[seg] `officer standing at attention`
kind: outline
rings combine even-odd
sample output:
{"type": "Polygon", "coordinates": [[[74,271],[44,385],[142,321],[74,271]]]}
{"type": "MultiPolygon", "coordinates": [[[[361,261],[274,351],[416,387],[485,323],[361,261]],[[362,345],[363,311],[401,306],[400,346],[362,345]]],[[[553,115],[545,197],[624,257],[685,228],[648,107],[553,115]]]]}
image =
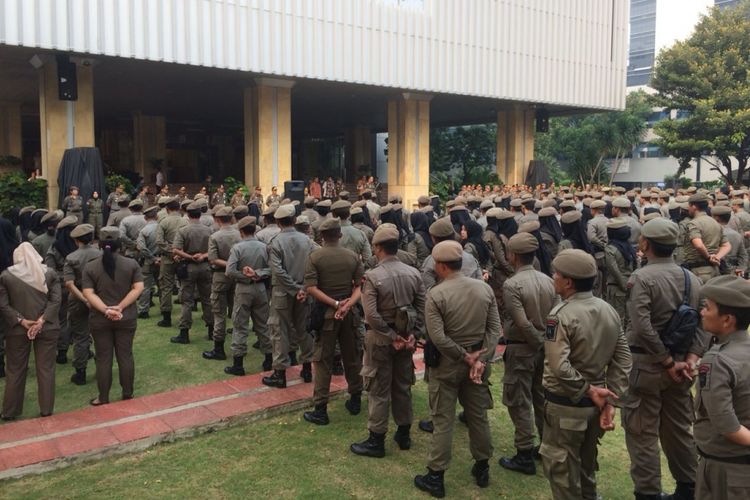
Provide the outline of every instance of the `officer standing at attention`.
{"type": "MultiPolygon", "coordinates": [[[[304,283],[306,291],[316,301],[312,309],[318,313],[312,317],[322,317],[322,324],[315,327],[317,333],[312,357],[315,369],[313,402],[315,406],[314,411],[303,413],[306,421],[319,425],[328,425],[327,406],[336,345],[340,345],[350,399],[345,405],[352,415],[359,414],[362,388],[362,357],[357,336],[357,317],[352,309],[361,298],[360,284],[365,271],[359,255],[340,245],[342,234],[341,222],[336,218],[324,220],[319,229],[325,245],[310,254],[306,266],[304,283]]],[[[349,203],[341,201],[336,203],[349,203]]]]}
{"type": "Polygon", "coordinates": [[[593,216],[587,223],[587,235],[589,240],[595,251],[594,256],[596,260],[599,272],[598,279],[594,293],[598,297],[603,296],[606,288],[606,279],[605,248],[608,242],[607,231],[607,224],[608,220],[604,213],[607,204],[602,200],[594,200],[590,206],[591,212],[593,216]]]}
{"type": "Polygon", "coordinates": [[[648,263],[633,273],[628,282],[629,298],[627,302],[628,322],[626,334],[634,360],[629,393],[623,400],[622,419],[627,447],[631,460],[631,475],[635,488],[635,497],[644,500],[661,498],[661,456],[658,445],[660,441],[677,484],[676,499],[692,498],[697,464],[695,446],[691,431],[693,415],[690,371],[707,347],[707,336],[698,328],[691,339],[676,348],[665,344],[665,332],[678,308],[684,303],[698,310],[701,293],[701,282],[695,275],[677,265],[671,257],[677,245],[679,227],[668,219],[656,218],[643,225],[639,247],[648,263]],[[689,287],[689,297],[684,296],[689,287]]]}
{"type": "Polygon", "coordinates": [[[95,227],[95,238],[98,238],[100,229],[103,227],[103,209],[104,203],[97,191],[94,191],[91,198],[86,203],[88,211],[88,223],[95,227]]]}
{"type": "Polygon", "coordinates": [[[597,468],[598,442],[604,431],[614,429],[614,407],[610,398],[617,398],[627,391],[631,357],[616,311],[604,301],[594,296],[592,292],[597,274],[597,264],[591,255],[581,250],[563,250],[553,261],[555,290],[564,300],[549,312],[545,333],[545,359],[543,381],[545,392],[545,422],[540,450],[545,475],[549,481],[553,499],[597,499],[595,472],[597,468]]]}
{"type": "MultiPolygon", "coordinates": [[[[455,231],[449,217],[445,217],[430,225],[429,232],[435,244],[444,241],[455,241],[456,237],[455,231]]],[[[482,281],[483,272],[476,258],[464,251],[462,255],[462,265],[460,269],[462,274],[482,281]]],[[[435,261],[432,256],[428,256],[424,261],[421,271],[423,280],[426,290],[428,290],[435,285],[438,280],[435,270],[435,261]]]]}
{"type": "MultiPolygon", "coordinates": [[[[370,244],[365,234],[360,230],[354,227],[349,219],[351,205],[349,201],[343,200],[339,200],[332,204],[332,210],[333,216],[340,219],[342,237],[339,243],[341,247],[351,250],[360,257],[361,262],[365,263],[371,258],[372,252],[370,244]]],[[[319,226],[318,230],[321,230],[319,226]]]]}
{"type": "Polygon", "coordinates": [[[32,241],[32,246],[43,259],[55,241],[55,233],[57,225],[64,217],[62,210],[55,210],[44,215],[41,219],[41,226],[45,231],[32,241]]]}
{"type": "Polygon", "coordinates": [[[120,236],[123,250],[121,253],[127,257],[136,258],[138,254],[136,246],[136,241],[139,233],[146,224],[145,218],[142,212],[143,208],[143,202],[139,199],[135,199],[129,203],[130,214],[123,218],[119,225],[120,236]]]}
{"type": "Polygon", "coordinates": [[[283,205],[274,212],[274,219],[281,229],[268,245],[272,280],[272,292],[270,316],[268,323],[271,330],[271,337],[273,348],[273,375],[262,378],[262,383],[269,386],[281,388],[286,388],[286,370],[290,365],[290,344],[297,344],[300,349],[300,358],[304,365],[300,374],[305,383],[312,382],[312,371],[311,364],[313,345],[311,337],[307,332],[307,294],[304,289],[304,275],[307,259],[313,248],[314,243],[306,235],[294,230],[295,210],[294,205],[283,205]]]}
{"type": "Polygon", "coordinates": [[[69,195],[65,197],[61,204],[61,206],[66,216],[70,215],[76,217],[79,224],[83,223],[83,201],[79,193],[79,189],[75,186],[71,186],[69,189],[69,195]]]}
{"type": "Polygon", "coordinates": [[[232,345],[233,365],[224,368],[225,373],[238,376],[246,375],[243,364],[247,351],[247,342],[250,317],[258,340],[259,348],[264,357],[262,368],[265,372],[272,369],[272,347],[269,335],[268,321],[269,309],[267,287],[271,272],[268,261],[267,246],[255,238],[256,224],[256,217],[248,216],[241,219],[237,225],[243,239],[232,247],[226,265],[226,276],[236,281],[234,304],[232,319],[233,324],[232,345]]]}
{"type": "Polygon", "coordinates": [[[373,248],[379,264],[366,273],[362,292],[366,326],[364,363],[362,373],[368,393],[368,422],[369,438],[362,442],[352,444],[350,448],[353,453],[364,456],[383,457],[386,453],[384,443],[391,409],[397,429],[393,439],[403,451],[411,448],[410,430],[413,419],[411,388],[415,381],[414,368],[412,357],[415,345],[415,335],[422,331],[424,322],[425,290],[419,271],[403,263],[396,256],[399,248],[399,231],[394,227],[380,227],[373,236],[373,248]]]}
{"type": "Polygon", "coordinates": [[[144,287],[144,290],[138,299],[137,303],[138,317],[144,319],[148,318],[152,297],[152,292],[155,285],[158,274],[159,263],[158,250],[156,243],[157,220],[158,206],[152,206],[144,211],[145,226],[140,231],[136,239],[136,248],[141,263],[144,287]]]}
{"type": "Polygon", "coordinates": [[[623,326],[627,323],[626,303],[627,283],[630,276],[637,267],[637,257],[635,249],[630,243],[630,230],[625,217],[610,219],[607,224],[607,230],[608,242],[605,248],[606,276],[606,291],[605,298],[609,304],[613,306],[621,319],[623,326]]]}
{"type": "Polygon", "coordinates": [[[487,412],[493,405],[488,383],[490,373],[489,362],[494,355],[501,328],[496,302],[491,287],[482,281],[466,277],[461,272],[464,251],[457,241],[443,241],[434,246],[432,253],[436,273],[441,282],[427,292],[425,315],[427,334],[441,356],[437,365],[430,368],[429,386],[430,404],[434,428],[427,466],[428,474],[415,476],[414,482],[417,488],[439,498],[445,495],[444,472],[450,466],[456,403],[459,398],[464,407],[469,434],[471,452],[475,462],[471,472],[478,486],[483,488],[489,485],[489,460],[492,455],[491,435],[487,412]]]}
{"type": "Polygon", "coordinates": [[[708,206],[708,197],[704,194],[698,193],[691,196],[688,201],[690,219],[686,224],[686,239],[683,251],[683,266],[698,276],[703,283],[714,277],[719,275],[719,267],[721,260],[731,251],[731,246],[724,235],[721,226],[706,213],[708,206]]]}
{"type": "Polygon", "coordinates": [[[89,305],[82,293],[82,280],[83,270],[86,264],[101,255],[101,250],[92,246],[94,227],[88,224],[81,224],[71,231],[70,235],[76,242],[78,249],[72,252],[66,257],[63,269],[64,284],[69,292],[68,313],[68,321],[71,334],[71,340],[74,346],[73,365],[75,372],[71,377],[71,382],[77,385],[86,385],[86,369],[90,354],[91,337],[88,324],[89,310],[89,305]]]}
{"type": "Polygon", "coordinates": [[[503,283],[504,303],[510,319],[504,326],[506,349],[504,355],[505,369],[503,377],[503,403],[507,408],[515,429],[514,443],[517,450],[516,456],[501,458],[499,463],[504,468],[533,476],[536,472],[534,456],[537,451],[534,441],[534,427],[542,440],[544,397],[542,383],[544,364],[544,334],[548,313],[559,301],[551,278],[533,268],[534,257],[539,245],[537,238],[529,233],[518,233],[508,240],[508,257],[515,273],[503,283]]]}
{"type": "Polygon", "coordinates": [[[163,318],[156,325],[162,327],[171,327],[172,297],[175,281],[176,264],[173,255],[173,244],[178,230],[189,223],[180,215],[180,206],[176,197],[171,197],[163,200],[167,214],[158,223],[156,234],[156,243],[160,253],[159,291],[160,295],[160,310],[163,318]]]}
{"type": "Polygon", "coordinates": [[[704,356],[698,370],[699,384],[695,403],[696,417],[694,428],[697,447],[700,457],[696,479],[696,498],[702,500],[729,500],[750,498],[750,484],[747,479],[750,468],[750,384],[750,339],[747,334],[750,323],[750,284],[739,277],[723,276],[708,281],[701,291],[706,301],[701,313],[704,328],[713,335],[716,342],[704,356]]]}
{"type": "Polygon", "coordinates": [[[192,312],[196,299],[196,291],[201,303],[202,317],[208,329],[208,338],[212,338],[214,322],[210,301],[211,289],[211,275],[208,262],[208,246],[211,229],[201,222],[201,204],[193,201],[188,207],[188,224],[179,229],[174,239],[173,250],[173,256],[187,262],[187,277],[181,281],[181,314],[179,327],[180,331],[179,335],[170,339],[171,343],[184,344],[189,344],[189,331],[192,325],[192,312]]]}
{"type": "Polygon", "coordinates": [[[731,250],[724,258],[725,265],[720,268],[721,274],[731,274],[743,277],[748,263],[748,256],[745,245],[745,239],[743,235],[739,233],[734,229],[730,227],[730,223],[732,216],[732,209],[727,206],[715,206],[712,210],[712,217],[721,225],[724,235],[731,246],[731,250]]]}
{"type": "Polygon", "coordinates": [[[211,294],[210,298],[214,322],[213,336],[214,344],[213,350],[203,352],[203,357],[207,359],[222,360],[226,359],[224,347],[226,332],[226,320],[228,312],[232,309],[235,284],[233,280],[226,275],[226,264],[232,247],[242,239],[239,231],[234,227],[232,207],[221,207],[216,211],[214,216],[219,225],[219,230],[210,235],[208,245],[208,260],[212,270],[211,294]]]}
{"type": "Polygon", "coordinates": [[[129,204],[129,197],[124,194],[117,198],[116,203],[119,209],[110,213],[107,222],[107,226],[119,227],[120,222],[126,217],[132,214],[132,211],[128,208],[129,204]]]}

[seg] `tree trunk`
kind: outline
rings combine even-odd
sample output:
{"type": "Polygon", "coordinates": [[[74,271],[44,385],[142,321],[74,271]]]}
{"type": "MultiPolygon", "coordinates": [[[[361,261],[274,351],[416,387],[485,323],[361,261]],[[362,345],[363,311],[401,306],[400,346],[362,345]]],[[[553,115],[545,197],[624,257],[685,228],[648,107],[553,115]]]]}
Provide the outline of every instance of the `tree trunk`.
{"type": "Polygon", "coordinates": [[[610,178],[609,185],[611,186],[618,171],[622,160],[621,156],[622,152],[619,148],[618,151],[615,157],[615,161],[613,163],[613,167],[611,172],[610,173],[610,178]]]}

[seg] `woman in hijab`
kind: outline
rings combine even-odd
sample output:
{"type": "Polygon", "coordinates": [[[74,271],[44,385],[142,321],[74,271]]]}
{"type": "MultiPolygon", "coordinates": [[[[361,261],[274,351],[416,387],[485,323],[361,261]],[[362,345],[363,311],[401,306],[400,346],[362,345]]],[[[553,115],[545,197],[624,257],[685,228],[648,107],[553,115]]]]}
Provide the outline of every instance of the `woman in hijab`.
{"type": "Polygon", "coordinates": [[[44,233],[46,229],[42,223],[42,219],[49,211],[45,209],[35,209],[31,214],[31,226],[27,236],[29,241],[33,243],[33,240],[44,233]]]}
{"type": "Polygon", "coordinates": [[[433,245],[432,239],[429,233],[429,222],[425,213],[420,211],[415,211],[410,216],[410,220],[414,233],[413,239],[409,242],[407,251],[416,257],[418,267],[421,268],[424,261],[431,253],[433,245]]]}
{"type": "Polygon", "coordinates": [[[533,235],[537,239],[539,246],[535,254],[537,260],[539,265],[539,270],[543,273],[551,277],[553,273],[552,264],[552,258],[545,247],[545,245],[541,234],[539,221],[530,221],[523,224],[519,227],[519,232],[527,232],[533,235]]]}
{"type": "Polygon", "coordinates": [[[136,260],[122,256],[119,252],[120,244],[120,232],[118,228],[109,226],[101,229],[99,245],[102,251],[102,255],[88,262],[84,268],[82,280],[82,293],[90,305],[89,323],[95,346],[96,377],[99,395],[90,401],[91,405],[96,406],[109,403],[109,394],[112,382],[113,354],[117,359],[123,400],[132,399],[134,380],[134,363],[132,348],[137,322],[136,301],[144,289],[141,269],[136,260]]]}
{"type": "Polygon", "coordinates": [[[17,233],[18,238],[20,243],[21,242],[29,241],[29,233],[31,229],[32,222],[31,217],[34,207],[29,206],[21,209],[19,213],[19,225],[17,233]]]}
{"type": "Polygon", "coordinates": [[[551,207],[541,208],[538,214],[539,218],[540,228],[541,235],[548,254],[554,259],[558,252],[559,244],[562,238],[562,231],[559,223],[557,219],[557,210],[551,207]]]}
{"type": "Polygon", "coordinates": [[[561,226],[563,237],[558,248],[558,252],[567,249],[579,249],[585,251],[593,256],[594,252],[593,247],[589,241],[582,218],[582,213],[578,211],[571,211],[563,214],[561,218],[561,226]]]}
{"type": "Polygon", "coordinates": [[[620,316],[623,329],[627,323],[626,305],[627,285],[630,276],[637,266],[637,262],[635,249],[629,242],[631,231],[624,218],[614,218],[607,223],[608,242],[605,248],[605,261],[607,270],[606,279],[606,301],[613,306],[620,316]]]}
{"type": "Polygon", "coordinates": [[[381,209],[381,223],[389,223],[395,225],[399,232],[399,248],[403,250],[407,250],[408,244],[408,233],[404,230],[402,217],[394,211],[392,205],[387,205],[381,209]]]}
{"type": "Polygon", "coordinates": [[[450,219],[456,233],[460,234],[463,227],[468,222],[472,220],[468,210],[463,206],[458,205],[451,208],[449,212],[450,219]]]}
{"type": "Polygon", "coordinates": [[[504,307],[503,292],[503,283],[514,274],[514,269],[507,259],[507,246],[509,238],[505,233],[515,234],[517,227],[513,214],[509,211],[498,208],[493,208],[487,211],[487,227],[483,238],[492,253],[493,266],[490,272],[488,283],[493,290],[497,303],[500,316],[503,322],[511,318],[504,307]]]}
{"type": "Polygon", "coordinates": [[[492,262],[490,250],[487,244],[482,238],[482,228],[477,222],[469,220],[462,226],[461,233],[461,242],[465,251],[475,257],[483,270],[488,271],[491,267],[492,262]]]}
{"type": "Polygon", "coordinates": [[[259,206],[255,201],[252,201],[248,203],[248,215],[251,216],[255,217],[258,222],[262,219],[262,211],[259,206]]]}
{"type": "Polygon", "coordinates": [[[13,251],[13,264],[0,274],[0,313],[5,325],[10,325],[5,338],[7,363],[6,379],[1,418],[5,420],[12,420],[22,414],[30,350],[33,343],[38,389],[38,398],[41,417],[51,416],[54,405],[55,371],[55,354],[59,329],[58,317],[61,297],[60,284],[55,272],[42,264],[42,260],[30,243],[24,242],[13,251]]]}
{"type": "Polygon", "coordinates": [[[71,334],[67,317],[68,309],[69,293],[68,289],[64,286],[64,266],[66,258],[70,253],[77,249],[77,246],[70,234],[77,224],[77,218],[74,216],[66,216],[57,226],[55,237],[55,241],[50,248],[44,258],[44,262],[47,267],[55,272],[58,277],[61,288],[61,302],[59,318],[60,328],[60,333],[58,343],[58,347],[57,364],[63,364],[67,363],[67,352],[70,342],[71,334]]]}

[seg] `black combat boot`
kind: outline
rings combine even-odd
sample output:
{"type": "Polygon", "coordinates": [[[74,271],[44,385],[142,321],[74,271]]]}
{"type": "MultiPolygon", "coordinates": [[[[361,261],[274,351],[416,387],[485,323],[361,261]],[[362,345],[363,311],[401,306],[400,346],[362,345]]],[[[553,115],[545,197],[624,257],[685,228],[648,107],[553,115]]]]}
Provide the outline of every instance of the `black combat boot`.
{"type": "Polygon", "coordinates": [[[433,433],[434,429],[434,426],[432,421],[431,420],[423,419],[424,420],[420,420],[418,425],[419,429],[425,432],[429,433],[433,433]]]}
{"type": "Polygon", "coordinates": [[[344,374],[344,369],[341,356],[339,355],[334,357],[334,359],[332,367],[332,375],[337,376],[345,375],[344,374]]]}
{"type": "Polygon", "coordinates": [[[227,358],[224,348],[224,341],[214,341],[214,346],[213,350],[203,352],[202,355],[204,359],[213,360],[226,360],[227,358]]]}
{"type": "Polygon", "coordinates": [[[357,455],[370,457],[381,458],[385,456],[385,449],[384,445],[385,437],[385,433],[381,434],[370,431],[368,439],[359,443],[355,443],[350,446],[350,450],[357,455]]]}
{"type": "Polygon", "coordinates": [[[241,356],[233,356],[233,366],[228,366],[224,368],[224,373],[237,376],[244,376],[245,372],[243,364],[244,358],[241,356]]]}
{"type": "Polygon", "coordinates": [[[533,454],[534,460],[539,461],[543,460],[542,459],[540,452],[540,446],[535,446],[533,449],[533,454]]]}
{"type": "Polygon", "coordinates": [[[398,426],[396,433],[394,435],[394,440],[398,445],[401,450],[409,450],[411,446],[410,429],[410,425],[404,425],[402,426],[398,426]]]}
{"type": "Polygon", "coordinates": [[[296,366],[299,364],[297,358],[296,351],[289,351],[288,355],[290,362],[290,366],[296,366]]]}
{"type": "Polygon", "coordinates": [[[303,367],[300,373],[300,375],[302,379],[305,383],[309,383],[312,382],[313,378],[312,370],[312,366],[310,362],[305,362],[307,363],[303,363],[303,367]]]}
{"type": "Polygon", "coordinates": [[[476,461],[471,470],[471,475],[475,478],[477,486],[484,488],[488,487],[489,483],[489,467],[488,460],[480,460],[476,461]]]}
{"type": "Polygon", "coordinates": [[[264,355],[264,360],[262,364],[262,371],[270,371],[272,368],[273,358],[271,353],[269,353],[264,355]]]}
{"type": "Polygon", "coordinates": [[[188,344],[190,343],[189,336],[189,330],[187,329],[180,329],[180,332],[178,336],[171,337],[170,342],[178,344],[188,344]]]}
{"type": "Polygon", "coordinates": [[[75,373],[71,377],[71,382],[77,385],[86,385],[86,368],[81,369],[76,369],[75,373]]]}
{"type": "Polygon", "coordinates": [[[267,386],[281,388],[286,388],[287,385],[286,380],[286,375],[285,370],[274,370],[271,376],[265,377],[262,378],[262,383],[267,386]]]}
{"type": "Polygon", "coordinates": [[[209,341],[213,341],[214,339],[214,326],[212,325],[207,325],[207,337],[209,341]]]}
{"type": "Polygon", "coordinates": [[[349,399],[345,402],[345,406],[348,411],[351,415],[358,415],[361,411],[361,393],[352,393],[349,399]]]}
{"type": "Polygon", "coordinates": [[[414,483],[417,488],[428,493],[433,497],[438,498],[442,498],[445,496],[444,481],[444,471],[434,471],[428,468],[428,473],[425,475],[417,475],[414,479],[414,483]]]}
{"type": "Polygon", "coordinates": [[[695,483],[677,482],[676,489],[673,495],[666,497],[672,500],[694,500],[695,496],[695,483]]]}
{"type": "Polygon", "coordinates": [[[162,320],[157,323],[157,326],[162,327],[172,327],[171,314],[170,312],[163,312],[162,315],[162,320]]]}
{"type": "Polygon", "coordinates": [[[138,318],[141,319],[147,319],[150,317],[148,311],[143,311],[139,313],[138,314],[138,318]]]}
{"type": "Polygon", "coordinates": [[[260,342],[258,339],[256,342],[252,344],[252,348],[256,349],[260,349],[260,342]]]}
{"type": "Polygon", "coordinates": [[[68,360],[67,355],[67,350],[61,350],[63,349],[59,350],[56,359],[56,363],[59,364],[67,364],[68,360]]]}
{"type": "Polygon", "coordinates": [[[320,404],[316,405],[314,411],[308,412],[304,412],[303,416],[305,420],[311,423],[318,425],[329,425],[329,418],[327,412],[327,404],[320,404]]]}
{"type": "Polygon", "coordinates": [[[516,455],[512,457],[504,457],[500,458],[499,463],[503,468],[529,475],[536,475],[536,466],[534,460],[534,448],[526,450],[518,449],[516,455]]]}

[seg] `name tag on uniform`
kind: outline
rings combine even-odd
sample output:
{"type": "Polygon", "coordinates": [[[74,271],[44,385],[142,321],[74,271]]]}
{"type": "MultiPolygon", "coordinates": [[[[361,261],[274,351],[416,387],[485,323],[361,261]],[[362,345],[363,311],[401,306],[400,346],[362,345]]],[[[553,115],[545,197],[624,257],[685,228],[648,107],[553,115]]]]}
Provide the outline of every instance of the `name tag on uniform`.
{"type": "Polygon", "coordinates": [[[550,341],[555,341],[556,337],[556,333],[558,322],[557,318],[548,318],[546,324],[545,336],[545,340],[550,341]]]}
{"type": "Polygon", "coordinates": [[[710,379],[711,363],[704,363],[699,366],[699,383],[701,388],[710,387],[710,379]]]}

